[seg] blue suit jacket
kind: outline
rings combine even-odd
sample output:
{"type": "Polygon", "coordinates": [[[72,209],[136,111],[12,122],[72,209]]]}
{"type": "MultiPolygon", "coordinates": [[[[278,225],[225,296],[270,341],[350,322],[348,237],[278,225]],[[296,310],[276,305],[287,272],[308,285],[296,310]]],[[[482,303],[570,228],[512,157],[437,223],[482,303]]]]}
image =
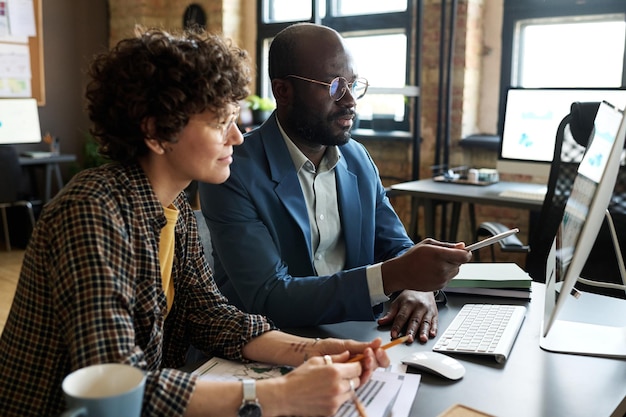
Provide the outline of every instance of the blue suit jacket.
{"type": "Polygon", "coordinates": [[[243,145],[235,147],[230,177],[223,185],[200,184],[201,207],[211,232],[215,261],[215,280],[232,303],[246,311],[265,314],[280,327],[305,326],[351,320],[373,320],[377,311],[372,310],[366,279],[366,266],[397,256],[413,245],[389,201],[380,180],[378,170],[364,147],[353,139],[340,148],[341,158],[336,168],[336,176],[339,211],[346,247],[345,270],[330,276],[317,276],[313,264],[309,221],[307,209],[295,168],[273,114],[267,122],[247,136],[243,145]]]}

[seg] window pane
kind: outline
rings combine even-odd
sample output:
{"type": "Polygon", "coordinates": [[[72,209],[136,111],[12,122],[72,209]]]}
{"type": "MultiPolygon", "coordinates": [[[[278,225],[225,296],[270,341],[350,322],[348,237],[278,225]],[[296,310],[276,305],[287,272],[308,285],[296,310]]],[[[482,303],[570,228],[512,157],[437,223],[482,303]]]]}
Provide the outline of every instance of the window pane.
{"type": "Polygon", "coordinates": [[[260,95],[264,97],[268,97],[274,99],[271,87],[271,81],[269,78],[269,49],[273,38],[267,38],[263,40],[261,60],[261,78],[262,82],[258,89],[260,91],[260,95]]]}
{"type": "Polygon", "coordinates": [[[512,85],[526,88],[539,87],[617,87],[621,86],[626,29],[623,16],[616,17],[613,15],[600,20],[549,19],[519,22],[518,33],[513,75],[512,85]]]}
{"type": "Polygon", "coordinates": [[[339,16],[376,14],[394,12],[407,11],[407,0],[383,0],[385,1],[377,0],[337,0],[337,10],[336,14],[339,16]]]}
{"type": "Polygon", "coordinates": [[[263,3],[263,21],[267,23],[293,21],[310,20],[312,13],[312,4],[311,0],[265,0],[263,3]]]}
{"type": "Polygon", "coordinates": [[[407,85],[406,76],[406,64],[407,37],[403,32],[395,34],[388,34],[364,36],[352,36],[348,34],[344,34],[348,47],[352,53],[360,75],[368,80],[371,89],[358,103],[357,108],[361,119],[370,119],[375,115],[392,116],[396,121],[404,120],[405,106],[404,96],[397,94],[373,94],[376,88],[403,87],[407,85]]]}

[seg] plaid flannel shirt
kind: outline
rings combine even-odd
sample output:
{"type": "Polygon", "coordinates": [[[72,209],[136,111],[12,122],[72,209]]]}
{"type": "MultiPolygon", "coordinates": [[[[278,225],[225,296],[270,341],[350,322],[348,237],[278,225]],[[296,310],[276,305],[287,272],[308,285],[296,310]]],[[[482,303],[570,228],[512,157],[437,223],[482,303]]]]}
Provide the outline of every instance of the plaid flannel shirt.
{"type": "Polygon", "coordinates": [[[166,315],[167,302],[162,287],[158,255],[159,235],[165,221],[162,207],[140,167],[111,164],[79,173],[43,211],[27,248],[12,308],[0,341],[0,403],[5,416],[46,416],[59,414],[65,407],[61,386],[63,378],[72,371],[91,364],[114,362],[130,364],[146,371],[147,379],[142,412],[144,416],[162,415],[178,416],[183,414],[195,385],[195,376],[177,369],[183,365],[188,346],[192,345],[208,354],[242,360],[241,348],[251,339],[275,327],[262,316],[245,314],[228,304],[215,285],[200,242],[195,217],[183,193],[173,203],[180,213],[175,229],[175,258],[172,274],[175,284],[175,299],[171,311],[166,315]]]}

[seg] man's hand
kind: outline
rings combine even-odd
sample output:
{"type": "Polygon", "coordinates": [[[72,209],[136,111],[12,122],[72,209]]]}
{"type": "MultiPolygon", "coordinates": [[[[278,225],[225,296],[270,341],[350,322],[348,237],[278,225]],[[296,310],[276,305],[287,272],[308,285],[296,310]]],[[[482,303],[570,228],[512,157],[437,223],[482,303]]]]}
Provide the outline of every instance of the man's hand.
{"type": "Polygon", "coordinates": [[[430,338],[434,338],[437,334],[438,326],[438,311],[433,292],[421,292],[409,290],[405,290],[397,296],[391,304],[388,312],[378,320],[378,325],[387,325],[393,322],[391,330],[391,338],[394,339],[398,337],[403,333],[409,336],[408,342],[411,343],[416,339],[416,333],[421,343],[426,343],[430,338]]]}
{"type": "Polygon", "coordinates": [[[433,291],[444,288],[451,279],[458,274],[460,265],[471,261],[472,254],[464,249],[464,243],[450,243],[440,242],[429,238],[415,245],[402,255],[383,262],[381,269],[385,295],[404,290],[433,291]]]}

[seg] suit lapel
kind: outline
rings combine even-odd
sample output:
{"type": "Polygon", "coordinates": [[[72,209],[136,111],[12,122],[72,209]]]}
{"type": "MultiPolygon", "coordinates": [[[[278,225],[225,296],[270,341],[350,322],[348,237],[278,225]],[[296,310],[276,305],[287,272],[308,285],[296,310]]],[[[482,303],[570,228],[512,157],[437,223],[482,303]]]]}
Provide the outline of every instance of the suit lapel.
{"type": "Polygon", "coordinates": [[[360,202],[360,197],[356,175],[348,170],[345,159],[342,157],[335,168],[336,174],[339,210],[346,247],[346,267],[354,266],[358,260],[361,238],[362,210],[360,202]]]}
{"type": "Polygon", "coordinates": [[[277,197],[299,226],[309,251],[308,253],[312,253],[311,242],[311,233],[307,210],[304,198],[296,172],[288,150],[283,140],[274,115],[272,115],[261,128],[260,135],[268,162],[270,171],[271,178],[275,183],[275,190],[277,197]]]}

